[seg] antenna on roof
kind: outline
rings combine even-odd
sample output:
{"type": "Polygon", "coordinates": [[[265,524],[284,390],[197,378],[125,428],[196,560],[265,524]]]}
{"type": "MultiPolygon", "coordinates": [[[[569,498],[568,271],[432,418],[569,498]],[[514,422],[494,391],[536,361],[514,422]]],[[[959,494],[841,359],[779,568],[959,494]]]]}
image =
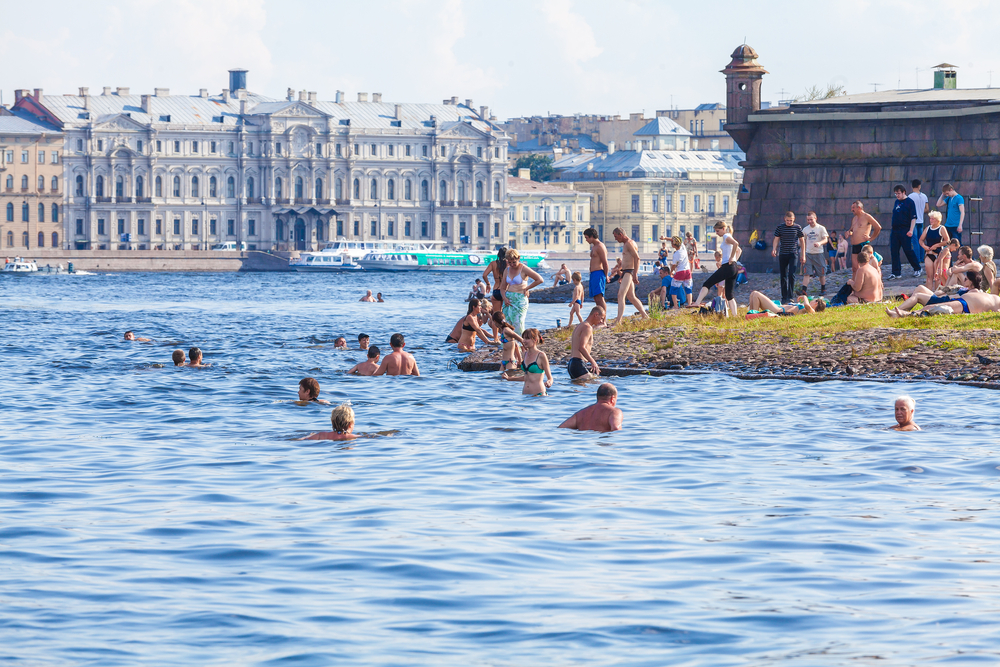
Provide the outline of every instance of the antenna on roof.
{"type": "Polygon", "coordinates": [[[872,85],[874,89],[874,92],[877,92],[877,89],[878,85],[883,85],[879,83],[871,83],[868,85],[872,85]]]}

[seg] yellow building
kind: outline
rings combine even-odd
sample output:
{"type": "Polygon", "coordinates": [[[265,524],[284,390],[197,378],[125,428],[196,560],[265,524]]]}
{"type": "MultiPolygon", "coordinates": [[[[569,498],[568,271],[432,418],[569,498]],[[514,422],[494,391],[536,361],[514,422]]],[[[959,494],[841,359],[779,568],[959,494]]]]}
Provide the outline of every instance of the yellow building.
{"type": "Polygon", "coordinates": [[[62,160],[63,136],[59,130],[30,116],[13,113],[5,109],[0,109],[0,245],[6,255],[26,255],[33,248],[63,248],[62,230],[63,174],[62,160]]]}
{"type": "Polygon", "coordinates": [[[507,192],[509,199],[508,224],[509,246],[528,251],[548,250],[562,252],[577,252],[590,249],[582,234],[590,225],[591,195],[585,192],[530,180],[530,169],[519,169],[519,177],[507,177],[507,192]]]}

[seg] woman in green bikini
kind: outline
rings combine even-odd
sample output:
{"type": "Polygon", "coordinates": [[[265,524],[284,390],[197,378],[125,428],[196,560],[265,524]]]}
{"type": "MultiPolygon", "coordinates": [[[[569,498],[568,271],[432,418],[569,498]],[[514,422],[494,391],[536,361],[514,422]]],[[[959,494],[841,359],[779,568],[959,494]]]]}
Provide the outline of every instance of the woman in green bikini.
{"type": "Polygon", "coordinates": [[[524,354],[520,367],[525,372],[521,377],[505,377],[510,380],[523,381],[524,385],[522,394],[536,396],[546,396],[546,388],[552,386],[554,381],[550,369],[547,355],[537,347],[544,341],[539,331],[535,328],[525,329],[521,335],[523,340],[524,354]]]}

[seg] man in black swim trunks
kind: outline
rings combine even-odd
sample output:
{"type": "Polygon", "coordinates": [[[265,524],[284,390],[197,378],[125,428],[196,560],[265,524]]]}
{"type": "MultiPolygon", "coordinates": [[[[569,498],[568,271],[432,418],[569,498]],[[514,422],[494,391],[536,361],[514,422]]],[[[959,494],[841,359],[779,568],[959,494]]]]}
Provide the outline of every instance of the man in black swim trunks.
{"type": "Polygon", "coordinates": [[[851,247],[852,265],[851,263],[852,278],[855,278],[859,267],[858,256],[865,245],[869,245],[880,233],[882,228],[876,219],[865,211],[861,200],[856,200],[851,204],[851,209],[854,216],[848,233],[848,237],[851,247]]]}
{"type": "Polygon", "coordinates": [[[572,334],[571,357],[568,367],[568,371],[572,380],[585,379],[591,374],[596,375],[600,374],[599,366],[591,354],[594,327],[605,322],[605,310],[599,306],[595,306],[591,311],[587,319],[576,326],[572,334]],[[590,363],[592,370],[588,372],[585,361],[590,363]]]}

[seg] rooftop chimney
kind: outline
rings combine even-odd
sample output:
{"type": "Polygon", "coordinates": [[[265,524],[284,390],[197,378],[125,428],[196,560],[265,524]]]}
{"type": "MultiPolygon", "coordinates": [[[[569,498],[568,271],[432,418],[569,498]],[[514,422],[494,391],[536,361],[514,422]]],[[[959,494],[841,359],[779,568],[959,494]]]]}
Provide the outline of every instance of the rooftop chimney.
{"type": "Polygon", "coordinates": [[[103,87],[102,95],[105,96],[111,95],[111,87],[107,86],[103,87]]]}
{"type": "Polygon", "coordinates": [[[373,103],[381,103],[382,101],[382,94],[380,93],[372,93],[372,99],[373,103]]]}
{"type": "Polygon", "coordinates": [[[89,95],[89,88],[87,87],[80,87],[79,90],[79,96],[81,97],[85,97],[89,95]]]}
{"type": "Polygon", "coordinates": [[[144,113],[151,114],[151,96],[145,94],[141,96],[141,107],[144,113]]]}
{"type": "Polygon", "coordinates": [[[293,89],[292,88],[288,88],[286,93],[286,97],[287,101],[292,101],[294,100],[294,96],[295,94],[293,89]]]}
{"type": "Polygon", "coordinates": [[[479,115],[482,119],[487,120],[489,116],[489,107],[487,106],[480,106],[480,110],[479,115]]]}
{"type": "Polygon", "coordinates": [[[453,96],[450,101],[450,104],[453,105],[457,105],[458,103],[458,98],[457,96],[453,96]]]}
{"type": "Polygon", "coordinates": [[[465,106],[466,106],[471,109],[473,109],[473,100],[471,99],[466,99],[465,102],[465,106]]]}
{"type": "Polygon", "coordinates": [[[40,103],[42,99],[43,89],[38,88],[40,89],[34,89],[34,97],[36,101],[40,103]]]}
{"type": "Polygon", "coordinates": [[[529,168],[518,168],[518,178],[529,180],[531,176],[529,168]]]}
{"type": "Polygon", "coordinates": [[[221,94],[223,103],[228,103],[230,98],[230,91],[227,89],[223,89],[221,94]]]}
{"type": "Polygon", "coordinates": [[[313,91],[308,93],[307,98],[308,102],[316,102],[317,100],[317,92],[313,91]]]}
{"type": "Polygon", "coordinates": [[[240,113],[241,115],[245,115],[247,110],[247,101],[245,98],[241,98],[239,104],[240,113]]]}
{"type": "Polygon", "coordinates": [[[609,155],[614,153],[615,151],[615,142],[613,141],[609,141],[607,145],[607,152],[609,155]]]}
{"type": "Polygon", "coordinates": [[[336,93],[335,98],[335,102],[339,104],[343,104],[344,102],[344,98],[345,96],[343,91],[342,91],[337,90],[336,93]]]}
{"type": "Polygon", "coordinates": [[[359,92],[358,95],[358,102],[367,102],[368,100],[368,94],[359,92]]]}
{"type": "Polygon", "coordinates": [[[235,93],[238,90],[246,90],[247,70],[245,69],[237,68],[229,70],[229,89],[231,93],[235,93]]]}
{"type": "Polygon", "coordinates": [[[24,97],[30,97],[30,91],[27,89],[15,89],[15,103],[20,100],[24,97]]]}
{"type": "Polygon", "coordinates": [[[307,93],[305,90],[301,90],[298,94],[298,101],[302,101],[302,102],[306,101],[307,97],[307,93]]]}
{"type": "Polygon", "coordinates": [[[118,96],[128,96],[129,94],[129,88],[127,87],[118,87],[116,91],[118,96]]]}
{"type": "Polygon", "coordinates": [[[394,115],[395,119],[400,120],[402,116],[402,112],[401,105],[396,103],[395,108],[395,113],[394,115]]]}
{"type": "Polygon", "coordinates": [[[154,95],[158,97],[166,97],[170,94],[168,88],[154,88],[154,95]]]}

